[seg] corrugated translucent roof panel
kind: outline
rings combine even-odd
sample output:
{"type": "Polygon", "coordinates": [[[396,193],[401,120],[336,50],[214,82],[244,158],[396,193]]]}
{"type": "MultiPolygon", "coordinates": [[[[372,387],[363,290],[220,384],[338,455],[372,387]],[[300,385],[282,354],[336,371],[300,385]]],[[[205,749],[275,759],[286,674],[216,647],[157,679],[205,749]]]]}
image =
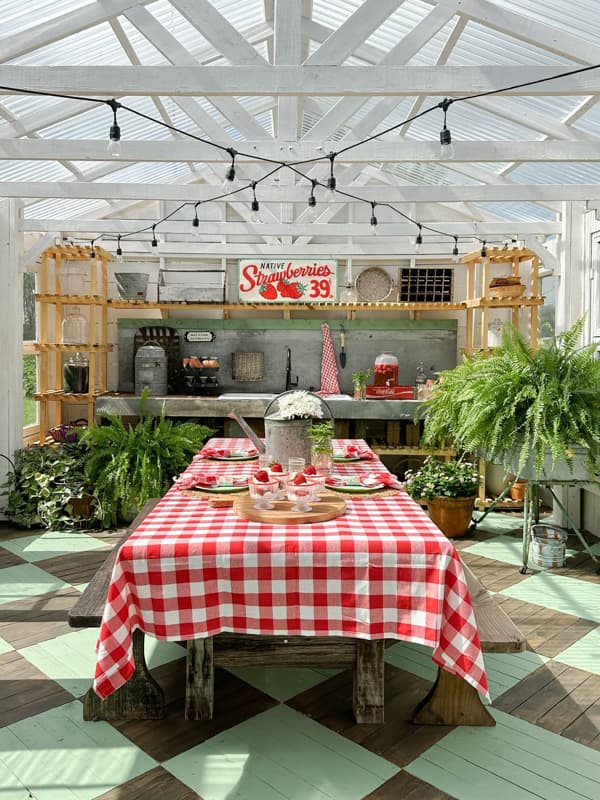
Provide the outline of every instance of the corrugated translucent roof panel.
{"type": "MultiPolygon", "coordinates": [[[[534,139],[538,136],[528,128],[494,114],[486,109],[478,108],[473,102],[460,102],[451,106],[447,115],[447,125],[456,141],[461,140],[507,140],[534,139]]],[[[433,107],[432,111],[411,124],[407,135],[411,138],[422,140],[439,141],[439,134],[443,124],[443,111],[434,107],[442,98],[428,97],[425,102],[422,110],[433,107]]],[[[503,98],[492,98],[494,103],[498,103],[499,109],[503,98]]]]}
{"type": "Polygon", "coordinates": [[[80,0],[37,0],[2,0],[2,37],[4,38],[37,25],[44,24],[57,17],[93,4],[91,0],[84,2],[80,0]]]}
{"type": "Polygon", "coordinates": [[[554,221],[556,216],[552,210],[533,203],[519,202],[487,203],[481,202],[476,205],[484,210],[487,209],[492,213],[511,221],[554,221]]]}
{"type": "Polygon", "coordinates": [[[560,184],[564,183],[575,184],[598,184],[600,180],[600,163],[581,163],[573,162],[565,163],[555,162],[549,163],[537,162],[518,165],[516,169],[511,172],[511,177],[514,182],[519,183],[560,184]]]}
{"type": "Polygon", "coordinates": [[[60,181],[72,178],[72,173],[57,162],[39,161],[18,161],[0,160],[0,181],[30,181],[49,180],[60,181]]]}
{"type": "Polygon", "coordinates": [[[494,0],[495,4],[506,8],[514,12],[537,20],[545,24],[577,35],[594,43],[598,41],[597,30],[595,24],[589,24],[597,19],[599,9],[597,0],[494,0]]]}
{"type": "Polygon", "coordinates": [[[79,199],[75,200],[48,199],[31,204],[24,209],[24,217],[29,218],[62,219],[71,219],[80,217],[92,212],[97,216],[102,216],[110,212],[110,207],[108,203],[96,200],[83,200],[79,199]]]}
{"type": "Polygon", "coordinates": [[[476,185],[478,181],[466,176],[445,168],[443,165],[429,162],[411,163],[390,164],[384,167],[384,171],[388,172],[403,180],[413,184],[444,185],[476,185]]]}
{"type": "Polygon", "coordinates": [[[96,182],[102,183],[106,182],[129,183],[170,183],[178,181],[179,179],[190,175],[190,170],[186,163],[177,162],[171,163],[141,162],[110,173],[110,174],[99,178],[96,182]]]}
{"type": "Polygon", "coordinates": [[[93,65],[120,65],[130,64],[129,60],[112,29],[108,23],[103,23],[77,33],[15,58],[10,63],[39,66],[48,65],[76,65],[80,64],[93,65]]]}

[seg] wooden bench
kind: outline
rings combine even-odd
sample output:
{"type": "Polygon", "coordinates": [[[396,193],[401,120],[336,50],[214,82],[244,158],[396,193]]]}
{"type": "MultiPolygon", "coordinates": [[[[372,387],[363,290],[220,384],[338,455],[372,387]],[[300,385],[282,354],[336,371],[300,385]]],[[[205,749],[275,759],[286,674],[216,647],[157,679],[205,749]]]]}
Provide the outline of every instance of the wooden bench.
{"type": "MultiPolygon", "coordinates": [[[[353,668],[353,711],[358,723],[382,723],[384,719],[384,647],[396,644],[398,640],[374,641],[341,637],[264,636],[223,633],[216,636],[189,640],[187,647],[185,715],[187,719],[206,720],[212,718],[214,703],[214,671],[216,667],[265,666],[342,668],[353,668]]],[[[147,670],[144,654],[144,633],[137,629],[133,635],[134,674],[130,680],[103,701],[90,688],[84,699],[84,719],[156,719],[164,716],[164,694],[147,670]]],[[[477,691],[464,681],[443,669],[439,669],[436,682],[427,696],[415,709],[412,721],[422,724],[458,725],[494,725],[495,721],[482,703],[477,691]]],[[[525,649],[525,641],[519,630],[467,566],[463,565],[474,609],[483,651],[501,653],[519,652],[525,649]]],[[[96,573],[68,615],[70,625],[75,628],[100,626],[113,567],[119,548],[159,501],[154,498],[147,503],[96,573]]]]}

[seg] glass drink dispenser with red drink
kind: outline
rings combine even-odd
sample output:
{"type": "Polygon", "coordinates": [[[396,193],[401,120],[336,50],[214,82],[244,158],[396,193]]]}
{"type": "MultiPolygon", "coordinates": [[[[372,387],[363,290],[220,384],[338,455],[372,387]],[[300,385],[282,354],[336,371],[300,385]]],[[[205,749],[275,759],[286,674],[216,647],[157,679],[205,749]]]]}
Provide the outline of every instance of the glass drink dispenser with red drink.
{"type": "Polygon", "coordinates": [[[399,366],[397,357],[392,352],[384,352],[376,357],[374,368],[374,386],[387,386],[389,387],[398,385],[399,366]]]}

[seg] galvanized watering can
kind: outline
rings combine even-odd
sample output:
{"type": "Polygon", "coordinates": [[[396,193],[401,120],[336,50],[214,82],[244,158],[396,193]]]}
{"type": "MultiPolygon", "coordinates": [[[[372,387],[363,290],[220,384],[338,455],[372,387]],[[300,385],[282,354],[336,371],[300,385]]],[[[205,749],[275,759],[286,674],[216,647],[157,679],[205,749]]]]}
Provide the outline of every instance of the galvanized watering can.
{"type": "MultiPolygon", "coordinates": [[[[309,437],[309,430],[313,423],[313,418],[301,419],[283,419],[277,412],[269,413],[274,404],[277,408],[279,399],[286,395],[297,392],[299,390],[292,390],[276,396],[267,406],[264,419],[266,451],[275,461],[287,466],[290,457],[303,457],[308,465],[311,460],[311,441],[309,437]]],[[[330,408],[324,399],[312,392],[305,392],[319,400],[324,411],[324,418],[334,419],[330,408]]]]}

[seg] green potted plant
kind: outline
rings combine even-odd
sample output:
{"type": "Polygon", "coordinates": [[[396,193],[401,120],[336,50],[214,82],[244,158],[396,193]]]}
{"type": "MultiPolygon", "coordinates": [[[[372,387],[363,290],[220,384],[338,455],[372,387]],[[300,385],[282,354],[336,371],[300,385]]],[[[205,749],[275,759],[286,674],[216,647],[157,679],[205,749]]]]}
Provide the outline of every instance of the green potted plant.
{"type": "Polygon", "coordinates": [[[333,451],[332,440],[334,433],[334,424],[332,420],[326,420],[319,423],[313,424],[309,430],[309,437],[312,442],[312,449],[311,462],[320,473],[330,473],[333,465],[333,451]]]}
{"type": "Polygon", "coordinates": [[[502,346],[488,355],[482,353],[467,357],[454,369],[442,372],[427,409],[423,441],[425,446],[435,447],[447,442],[460,450],[479,454],[487,460],[501,464],[517,478],[534,479],[543,478],[588,480],[600,471],[600,361],[595,358],[595,345],[579,348],[584,319],[580,319],[571,329],[547,342],[542,342],[535,352],[513,326],[504,327],[502,346]]]}
{"type": "Polygon", "coordinates": [[[429,456],[417,472],[407,471],[405,477],[407,493],[418,502],[427,502],[429,516],[448,538],[462,537],[470,526],[474,504],[481,478],[477,468],[473,463],[460,459],[445,461],[429,456]]]}
{"type": "Polygon", "coordinates": [[[162,496],[172,483],[173,478],[186,468],[212,430],[203,425],[192,423],[174,423],[164,417],[164,406],[160,417],[156,418],[144,411],[146,391],[142,396],[141,415],[136,424],[130,425],[119,416],[102,415],[103,424],[87,429],[82,435],[82,440],[89,448],[85,474],[94,487],[94,493],[99,505],[102,522],[108,526],[114,526],[120,521],[130,521],[149,498],[162,496]]]}
{"type": "Polygon", "coordinates": [[[84,474],[87,457],[87,448],[81,443],[76,441],[50,445],[33,445],[16,451],[13,469],[7,476],[4,493],[7,497],[6,513],[9,520],[20,526],[28,528],[41,526],[50,529],[66,529],[80,526],[85,519],[88,525],[93,516],[91,485],[84,474]]]}
{"type": "Polygon", "coordinates": [[[366,385],[371,373],[370,369],[362,371],[357,371],[352,374],[354,393],[354,399],[364,400],[366,396],[366,385]]]}

